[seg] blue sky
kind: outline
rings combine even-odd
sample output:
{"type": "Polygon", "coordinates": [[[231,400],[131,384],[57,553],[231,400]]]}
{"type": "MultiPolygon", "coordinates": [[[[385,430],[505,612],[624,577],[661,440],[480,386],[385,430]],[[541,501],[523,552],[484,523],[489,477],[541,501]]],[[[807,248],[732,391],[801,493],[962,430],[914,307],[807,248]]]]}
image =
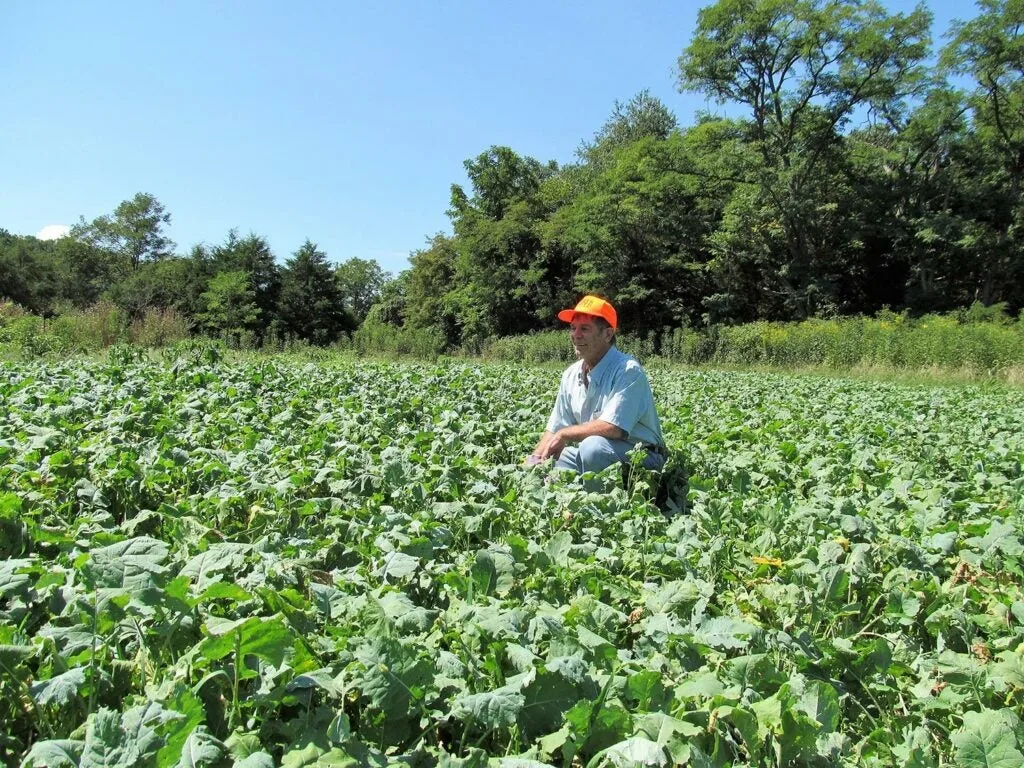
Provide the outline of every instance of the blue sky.
{"type": "MultiPolygon", "coordinates": [[[[688,125],[697,111],[717,108],[700,97],[676,92],[676,59],[689,41],[699,5],[691,2],[517,1],[280,2],[211,0],[66,2],[4,2],[0,20],[6,34],[0,69],[0,229],[33,236],[49,225],[66,225],[112,212],[118,203],[140,191],[153,193],[173,216],[169,232],[182,253],[198,242],[220,243],[232,228],[265,236],[282,263],[309,237],[336,263],[354,256],[375,259],[391,273],[408,266],[407,257],[437,231],[451,231],[446,211],[451,183],[466,184],[462,162],[497,144],[541,160],[571,161],[581,142],[594,136],[615,105],[647,88],[688,125]]],[[[935,44],[954,18],[974,15],[972,2],[928,3],[935,16],[935,44]]],[[[889,0],[893,10],[910,11],[910,0],[889,0]]]]}

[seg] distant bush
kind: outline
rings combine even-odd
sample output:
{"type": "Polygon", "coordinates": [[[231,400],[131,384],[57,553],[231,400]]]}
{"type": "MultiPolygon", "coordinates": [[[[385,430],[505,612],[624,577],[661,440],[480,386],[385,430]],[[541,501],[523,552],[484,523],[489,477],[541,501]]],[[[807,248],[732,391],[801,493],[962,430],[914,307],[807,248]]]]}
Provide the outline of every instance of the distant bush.
{"type": "MultiPolygon", "coordinates": [[[[531,334],[491,339],[484,342],[475,349],[460,349],[461,354],[482,357],[489,360],[501,360],[535,364],[557,362],[570,362],[576,358],[567,330],[538,332],[531,334]]],[[[655,355],[656,335],[646,336],[626,334],[619,334],[615,343],[619,348],[641,360],[646,360],[655,355]]]]}
{"type": "Polygon", "coordinates": [[[189,338],[189,327],[185,317],[174,309],[158,308],[146,310],[140,318],[130,322],[127,315],[112,303],[103,301],[85,309],[72,308],[51,318],[44,318],[30,314],[10,303],[0,304],[0,344],[6,354],[31,357],[52,354],[90,353],[126,344],[149,348],[162,347],[189,338]]]}
{"type": "Polygon", "coordinates": [[[51,320],[49,326],[50,332],[61,339],[67,348],[79,351],[94,351],[129,341],[129,326],[127,316],[111,302],[100,302],[86,309],[74,309],[59,315],[51,320]]]}
{"type": "Polygon", "coordinates": [[[132,321],[130,328],[130,337],[133,344],[144,347],[153,348],[163,347],[189,338],[190,332],[189,322],[183,314],[172,308],[152,308],[146,310],[142,317],[132,321]]]}
{"type": "Polygon", "coordinates": [[[379,321],[368,319],[352,336],[350,345],[343,345],[361,355],[378,354],[396,356],[406,356],[432,360],[442,354],[446,346],[443,334],[438,330],[430,328],[422,329],[411,329],[401,328],[379,321]]]}
{"type": "MultiPolygon", "coordinates": [[[[735,326],[714,325],[698,329],[689,327],[669,328],[648,336],[620,334],[618,346],[642,360],[654,356],[666,361],[695,365],[748,365],[781,368],[819,367],[834,370],[849,370],[860,367],[907,371],[936,368],[988,376],[1006,376],[1024,366],[1024,312],[1016,322],[1005,313],[1005,307],[985,307],[979,304],[947,315],[929,315],[915,319],[886,310],[875,316],[817,319],[788,323],[761,321],[735,326]]],[[[566,332],[562,330],[491,340],[482,346],[479,353],[485,358],[524,362],[564,362],[574,358],[566,332]]]]}
{"type": "MultiPolygon", "coordinates": [[[[533,364],[570,361],[575,358],[567,333],[555,331],[537,333],[490,339],[481,344],[477,352],[478,356],[491,360],[500,360],[533,364]]],[[[462,350],[463,355],[469,350],[462,350]]]]}
{"type": "Polygon", "coordinates": [[[41,317],[31,314],[21,307],[8,300],[0,300],[0,355],[7,357],[36,357],[62,351],[62,340],[48,332],[46,321],[41,317]]]}
{"type": "MultiPolygon", "coordinates": [[[[691,365],[744,365],[789,368],[815,367],[841,371],[863,368],[903,371],[934,369],[1019,380],[1024,370],[1024,311],[1016,319],[1007,314],[1005,305],[975,305],[955,312],[911,318],[908,314],[883,311],[874,316],[816,319],[790,323],[761,321],[735,326],[713,325],[704,328],[678,327],[647,334],[620,332],[616,345],[644,362],[652,358],[691,365]]],[[[107,301],[86,309],[71,309],[46,320],[7,300],[0,300],[0,356],[27,357],[100,351],[120,344],[143,348],[179,348],[182,343],[200,344],[205,350],[210,342],[192,339],[186,317],[172,309],[150,309],[131,323],[123,312],[107,301]]],[[[261,346],[253,333],[217,340],[218,349],[257,350],[303,355],[312,360],[338,353],[435,359],[445,354],[531,364],[566,364],[575,358],[566,329],[484,340],[459,349],[448,348],[444,331],[434,328],[411,329],[397,327],[370,317],[354,334],[340,338],[329,350],[314,347],[272,325],[261,346]]]]}

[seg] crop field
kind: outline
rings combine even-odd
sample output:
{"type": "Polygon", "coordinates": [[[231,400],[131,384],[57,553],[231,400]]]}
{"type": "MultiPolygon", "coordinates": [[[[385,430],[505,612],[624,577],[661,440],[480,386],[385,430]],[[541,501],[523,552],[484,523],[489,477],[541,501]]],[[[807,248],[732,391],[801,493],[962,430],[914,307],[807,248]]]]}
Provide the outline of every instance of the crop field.
{"type": "Polygon", "coordinates": [[[673,459],[658,506],[650,475],[607,473],[602,494],[521,464],[547,419],[560,371],[465,363],[306,362],[270,356],[230,362],[195,349],[150,362],[115,353],[107,360],[0,364],[0,762],[31,766],[510,766],[982,766],[1016,768],[1024,764],[1024,392],[654,368],[650,373],[673,459]]]}

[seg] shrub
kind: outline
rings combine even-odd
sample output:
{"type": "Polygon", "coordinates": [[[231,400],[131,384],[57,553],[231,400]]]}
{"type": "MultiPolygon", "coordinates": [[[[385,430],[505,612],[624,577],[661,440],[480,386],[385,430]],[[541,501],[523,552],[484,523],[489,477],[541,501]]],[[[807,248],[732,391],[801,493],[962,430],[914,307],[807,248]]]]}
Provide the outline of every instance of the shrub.
{"type": "MultiPolygon", "coordinates": [[[[666,360],[688,364],[766,365],[783,368],[815,366],[844,371],[859,367],[915,370],[933,368],[984,375],[1003,374],[1024,364],[1024,314],[1014,323],[1006,315],[1005,308],[976,305],[967,310],[943,315],[934,314],[915,319],[885,310],[872,318],[859,316],[842,318],[814,319],[791,323],[760,321],[737,326],[711,325],[700,330],[688,327],[662,329],[660,333],[645,336],[621,334],[619,347],[643,360],[655,354],[666,360]]],[[[573,353],[564,331],[553,331],[489,340],[480,347],[479,354],[487,358],[529,363],[570,361],[573,353]]],[[[476,351],[463,349],[465,355],[476,351]]]]}
{"type": "Polygon", "coordinates": [[[132,343],[139,346],[151,348],[162,347],[179,342],[190,337],[189,323],[185,316],[173,308],[165,308],[150,308],[145,311],[141,318],[137,318],[131,323],[130,336],[132,343]]]}
{"type": "Polygon", "coordinates": [[[51,332],[62,338],[68,348],[80,351],[97,351],[128,340],[127,319],[123,312],[110,302],[102,301],[86,309],[72,310],[58,316],[51,321],[51,332]]]}
{"type": "Polygon", "coordinates": [[[410,356],[425,359],[434,359],[444,351],[446,344],[443,334],[435,328],[414,329],[402,328],[368,318],[352,336],[352,348],[359,354],[380,354],[396,356],[410,356]]]}

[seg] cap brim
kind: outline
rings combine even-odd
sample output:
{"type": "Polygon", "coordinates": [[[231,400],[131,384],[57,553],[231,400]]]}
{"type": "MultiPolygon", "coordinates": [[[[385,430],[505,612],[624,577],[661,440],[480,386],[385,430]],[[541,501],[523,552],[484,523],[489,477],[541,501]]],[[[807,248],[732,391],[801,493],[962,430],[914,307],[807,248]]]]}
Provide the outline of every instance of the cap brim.
{"type": "Polygon", "coordinates": [[[577,313],[576,309],[567,309],[559,311],[557,318],[565,322],[571,322],[573,318],[577,313]]]}

